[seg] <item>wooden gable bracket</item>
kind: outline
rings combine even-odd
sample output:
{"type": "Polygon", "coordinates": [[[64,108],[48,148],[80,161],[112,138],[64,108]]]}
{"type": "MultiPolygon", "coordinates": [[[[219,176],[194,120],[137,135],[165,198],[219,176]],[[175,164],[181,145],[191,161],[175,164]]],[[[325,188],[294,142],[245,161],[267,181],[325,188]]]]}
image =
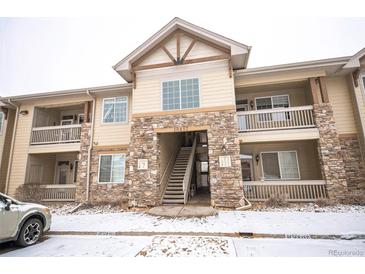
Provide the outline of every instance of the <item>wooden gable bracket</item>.
{"type": "Polygon", "coordinates": [[[229,78],[232,78],[232,70],[233,72],[232,61],[230,57],[228,60],[228,66],[229,74],[229,78]]]}
{"type": "Polygon", "coordinates": [[[188,47],[185,52],[182,58],[181,59],[181,64],[184,64],[184,62],[186,58],[192,49],[196,42],[196,39],[193,39],[188,47]]]}
{"type": "Polygon", "coordinates": [[[163,44],[161,47],[161,48],[167,55],[176,66],[177,62],[177,61],[172,55],[169,51],[163,44]]]}
{"type": "Polygon", "coordinates": [[[352,71],[352,75],[355,87],[358,87],[359,85],[358,79],[359,79],[360,70],[358,69],[356,69],[353,73],[352,71]]]}

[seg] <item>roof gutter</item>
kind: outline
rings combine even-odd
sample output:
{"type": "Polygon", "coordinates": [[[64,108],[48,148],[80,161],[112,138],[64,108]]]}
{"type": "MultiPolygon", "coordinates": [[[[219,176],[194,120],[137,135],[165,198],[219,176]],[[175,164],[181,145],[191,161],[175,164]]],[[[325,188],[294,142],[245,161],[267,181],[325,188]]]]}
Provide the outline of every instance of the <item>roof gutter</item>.
{"type": "Polygon", "coordinates": [[[91,154],[93,146],[94,133],[94,129],[95,121],[94,123],[95,117],[95,112],[96,106],[95,108],[96,101],[95,97],[91,95],[89,90],[86,90],[86,94],[91,98],[92,98],[93,103],[91,119],[91,123],[90,142],[88,150],[88,154],[87,171],[86,193],[86,204],[89,200],[90,180],[91,160],[91,154]]]}
{"type": "Polygon", "coordinates": [[[12,102],[11,103],[11,99],[8,99],[7,102],[10,105],[16,108],[16,113],[13,130],[12,136],[12,140],[10,150],[9,160],[8,164],[6,180],[5,189],[5,194],[8,194],[9,189],[10,175],[12,167],[13,156],[14,154],[15,137],[18,123],[19,111],[20,107],[12,102]]]}

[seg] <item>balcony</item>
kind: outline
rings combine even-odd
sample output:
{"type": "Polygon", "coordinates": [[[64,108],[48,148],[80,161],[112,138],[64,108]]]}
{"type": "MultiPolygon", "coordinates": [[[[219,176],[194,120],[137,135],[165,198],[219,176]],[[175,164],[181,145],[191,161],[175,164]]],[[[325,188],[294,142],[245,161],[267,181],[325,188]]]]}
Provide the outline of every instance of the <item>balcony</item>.
{"type": "Polygon", "coordinates": [[[81,135],[81,124],[75,124],[73,125],[58,126],[42,127],[37,127],[32,129],[31,141],[30,144],[33,145],[57,144],[72,143],[79,143],[81,135]]]}
{"type": "Polygon", "coordinates": [[[237,112],[238,120],[238,124],[239,132],[248,132],[270,130],[287,129],[310,128],[315,127],[313,115],[313,106],[301,106],[297,107],[293,107],[276,109],[271,109],[237,112]]]}

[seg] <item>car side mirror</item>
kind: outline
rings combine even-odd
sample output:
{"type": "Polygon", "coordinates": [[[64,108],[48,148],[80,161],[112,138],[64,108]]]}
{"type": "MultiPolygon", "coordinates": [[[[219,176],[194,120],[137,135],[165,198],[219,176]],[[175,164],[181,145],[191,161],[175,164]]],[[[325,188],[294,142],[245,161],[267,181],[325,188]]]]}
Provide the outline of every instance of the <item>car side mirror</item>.
{"type": "Polygon", "coordinates": [[[11,207],[12,201],[10,199],[6,199],[5,210],[9,211],[10,209],[10,205],[11,207]]]}

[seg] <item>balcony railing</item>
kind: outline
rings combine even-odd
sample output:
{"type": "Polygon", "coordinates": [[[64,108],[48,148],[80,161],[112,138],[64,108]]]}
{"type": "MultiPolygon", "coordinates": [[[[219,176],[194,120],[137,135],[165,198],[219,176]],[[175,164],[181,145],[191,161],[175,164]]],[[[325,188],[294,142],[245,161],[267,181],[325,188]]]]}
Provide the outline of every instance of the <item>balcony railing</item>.
{"type": "Polygon", "coordinates": [[[76,188],[76,184],[53,184],[49,185],[41,185],[42,190],[41,193],[41,200],[44,201],[64,201],[62,202],[69,201],[75,201],[76,188]]]}
{"type": "Polygon", "coordinates": [[[244,190],[245,196],[248,200],[253,201],[264,201],[270,198],[270,197],[281,196],[285,199],[290,202],[304,202],[315,201],[319,199],[327,198],[326,188],[325,181],[321,180],[302,180],[298,181],[254,181],[244,182],[244,190]]]}
{"type": "Polygon", "coordinates": [[[315,127],[313,115],[313,106],[302,106],[298,107],[294,107],[275,109],[270,109],[251,111],[237,112],[238,120],[238,124],[239,132],[245,132],[267,130],[280,129],[303,128],[315,127]]]}
{"type": "Polygon", "coordinates": [[[75,125],[59,126],[41,127],[33,128],[31,138],[31,145],[54,144],[69,143],[76,142],[80,142],[81,130],[81,125],[77,124],[75,125]]]}

